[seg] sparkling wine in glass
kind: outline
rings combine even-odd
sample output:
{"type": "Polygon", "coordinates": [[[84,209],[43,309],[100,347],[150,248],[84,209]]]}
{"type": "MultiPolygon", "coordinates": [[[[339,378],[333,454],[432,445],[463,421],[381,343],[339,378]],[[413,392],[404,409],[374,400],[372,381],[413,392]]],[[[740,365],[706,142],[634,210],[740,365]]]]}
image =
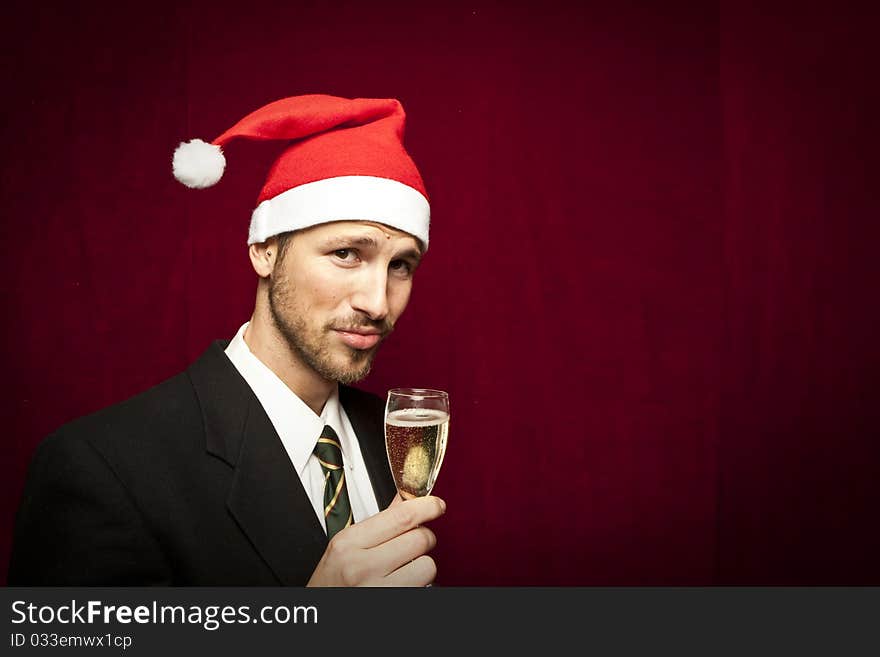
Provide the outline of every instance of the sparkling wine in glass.
{"type": "Polygon", "coordinates": [[[401,497],[407,499],[428,495],[432,490],[442,463],[446,447],[450,415],[448,393],[430,389],[396,388],[389,391],[385,411],[385,438],[387,455],[394,480],[401,497]]]}

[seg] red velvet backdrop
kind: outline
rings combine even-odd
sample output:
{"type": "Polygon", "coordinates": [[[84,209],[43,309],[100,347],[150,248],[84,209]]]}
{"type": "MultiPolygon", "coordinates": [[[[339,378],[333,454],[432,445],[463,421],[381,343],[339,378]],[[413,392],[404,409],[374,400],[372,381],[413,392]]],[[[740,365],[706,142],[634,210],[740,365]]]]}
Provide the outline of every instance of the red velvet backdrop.
{"type": "Polygon", "coordinates": [[[692,3],[460,2],[281,2],[254,5],[192,0],[184,2],[5,3],[3,44],[2,162],[4,349],[2,504],[0,508],[0,565],[5,564],[26,464],[36,443],[59,424],[136,393],[183,369],[216,338],[229,338],[249,314],[256,286],[244,245],[253,201],[277,144],[234,144],[224,182],[205,192],[187,191],[170,176],[170,153],[182,138],[212,138],[250,110],[282,96],[312,92],[401,98],[409,114],[407,145],[422,169],[433,201],[432,247],[417,278],[412,304],[363,387],[381,394],[394,384],[448,388],[454,409],[449,451],[436,491],[449,502],[449,514],[436,524],[441,585],[691,584],[880,584],[878,493],[878,245],[876,40],[868,14],[827,7],[692,3]]]}

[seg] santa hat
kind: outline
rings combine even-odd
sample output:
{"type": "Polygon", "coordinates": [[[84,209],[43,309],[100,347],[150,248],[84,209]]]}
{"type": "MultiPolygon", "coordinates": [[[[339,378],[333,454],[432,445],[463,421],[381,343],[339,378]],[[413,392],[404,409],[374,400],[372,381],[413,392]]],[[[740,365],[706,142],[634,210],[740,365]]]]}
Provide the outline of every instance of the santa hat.
{"type": "Polygon", "coordinates": [[[217,184],[227,163],[221,148],[236,138],[292,141],[270,169],[251,219],[248,244],[262,242],[274,235],[323,223],[342,220],[371,220],[404,231],[418,238],[427,250],[430,215],[429,203],[423,182],[415,165],[403,146],[405,114],[399,101],[392,99],[349,99],[323,95],[304,95],[277,100],[251,113],[210,143],[195,139],[180,144],[173,156],[174,177],[191,188],[204,188],[217,184]]]}

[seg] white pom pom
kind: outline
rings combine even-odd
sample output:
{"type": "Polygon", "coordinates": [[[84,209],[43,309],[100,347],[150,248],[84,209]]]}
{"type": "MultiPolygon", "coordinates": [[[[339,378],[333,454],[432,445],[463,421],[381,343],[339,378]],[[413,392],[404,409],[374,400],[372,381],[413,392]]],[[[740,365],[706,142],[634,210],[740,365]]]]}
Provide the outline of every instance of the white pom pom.
{"type": "Polygon", "coordinates": [[[218,182],[222,176],[227,163],[220,147],[203,141],[199,139],[194,139],[188,142],[182,142],[174,152],[173,161],[173,173],[175,178],[188,187],[199,189],[210,187],[218,182]]]}

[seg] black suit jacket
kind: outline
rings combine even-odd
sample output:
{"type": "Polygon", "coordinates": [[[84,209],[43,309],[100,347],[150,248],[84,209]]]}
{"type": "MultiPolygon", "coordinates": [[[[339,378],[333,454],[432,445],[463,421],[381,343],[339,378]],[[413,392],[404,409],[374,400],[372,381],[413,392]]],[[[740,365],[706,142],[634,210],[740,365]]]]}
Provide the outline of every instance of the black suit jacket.
{"type": "MultiPolygon", "coordinates": [[[[185,372],[136,397],[66,425],[39,445],[32,462],[16,521],[9,585],[305,585],[326,547],[327,538],[279,438],[260,403],[223,351],[225,344],[217,341],[185,372]]],[[[387,507],[396,491],[384,451],[382,399],[367,393],[340,385],[340,400],[356,433],[380,509],[387,507]]]]}

